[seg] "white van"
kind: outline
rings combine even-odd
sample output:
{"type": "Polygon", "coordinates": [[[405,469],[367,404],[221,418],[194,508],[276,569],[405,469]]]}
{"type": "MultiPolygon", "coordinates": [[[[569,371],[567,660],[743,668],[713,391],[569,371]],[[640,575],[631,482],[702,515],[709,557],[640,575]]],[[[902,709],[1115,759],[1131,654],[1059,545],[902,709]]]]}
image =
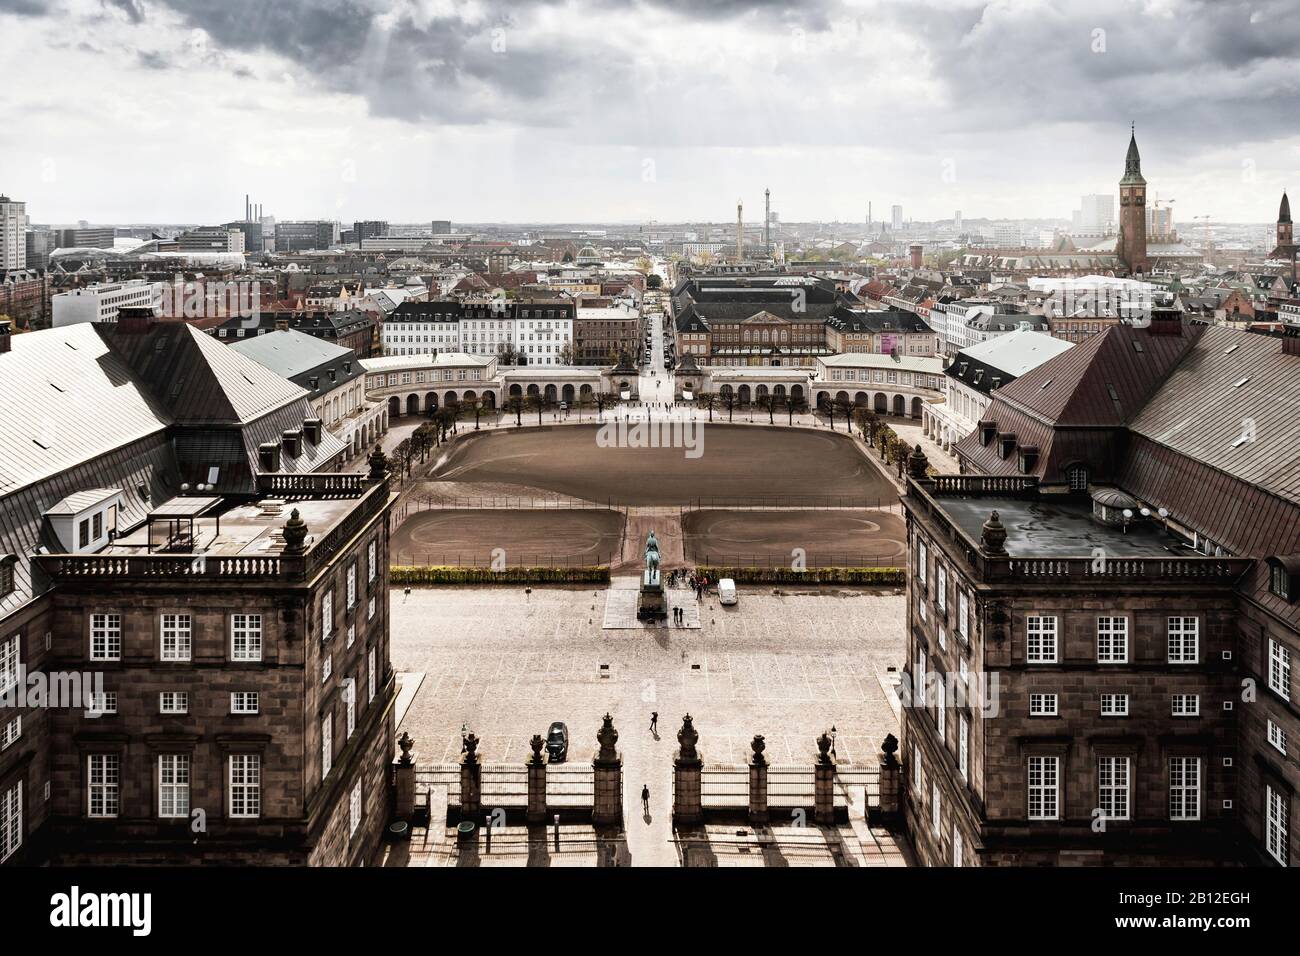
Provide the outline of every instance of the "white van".
{"type": "Polygon", "coordinates": [[[722,605],[734,605],[738,603],[738,597],[734,579],[728,578],[723,578],[718,583],[718,589],[719,603],[722,605]]]}

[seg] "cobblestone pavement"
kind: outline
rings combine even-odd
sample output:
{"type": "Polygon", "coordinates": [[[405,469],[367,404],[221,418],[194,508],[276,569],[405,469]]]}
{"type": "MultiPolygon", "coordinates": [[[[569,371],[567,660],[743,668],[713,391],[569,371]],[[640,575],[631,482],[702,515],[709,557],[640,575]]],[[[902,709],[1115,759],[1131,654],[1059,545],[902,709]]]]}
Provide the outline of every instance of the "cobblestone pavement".
{"type": "MultiPolygon", "coordinates": [[[[393,595],[392,657],[397,671],[425,673],[424,681],[399,727],[413,736],[419,763],[444,763],[458,758],[462,723],[482,739],[479,751],[486,763],[522,763],[529,751],[527,740],[557,719],[567,722],[571,734],[570,761],[587,763],[597,747],[595,736],[605,711],[612,713],[624,762],[626,839],[619,861],[640,865],[678,865],[680,856],[670,826],[671,766],[682,715],[690,711],[700,735],[699,748],[707,764],[744,762],[753,734],[764,733],[772,764],[812,764],[817,734],[836,726],[838,762],[852,766],[874,766],[879,745],[886,733],[898,733],[897,720],[880,680],[888,667],[902,664],[905,600],[900,596],[847,590],[773,595],[770,588],[742,588],[739,606],[722,608],[711,595],[701,607],[701,629],[602,630],[605,589],[540,588],[527,597],[522,588],[414,589],[408,597],[393,595]],[[651,789],[650,813],[643,815],[639,797],[643,784],[651,789]],[[660,715],[656,736],[648,728],[653,711],[660,715]]],[[[722,855],[746,856],[733,848],[722,855]]],[[[892,849],[880,859],[895,860],[892,849]]]]}

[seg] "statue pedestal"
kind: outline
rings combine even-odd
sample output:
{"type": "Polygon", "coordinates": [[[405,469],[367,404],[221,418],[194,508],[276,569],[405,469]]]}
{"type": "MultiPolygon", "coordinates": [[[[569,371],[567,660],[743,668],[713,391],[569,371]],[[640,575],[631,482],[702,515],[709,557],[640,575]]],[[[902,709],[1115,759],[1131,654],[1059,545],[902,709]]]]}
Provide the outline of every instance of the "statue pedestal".
{"type": "Polygon", "coordinates": [[[652,620],[667,619],[668,611],[666,596],[663,590],[658,570],[646,570],[643,575],[638,598],[637,617],[642,620],[652,620]]]}

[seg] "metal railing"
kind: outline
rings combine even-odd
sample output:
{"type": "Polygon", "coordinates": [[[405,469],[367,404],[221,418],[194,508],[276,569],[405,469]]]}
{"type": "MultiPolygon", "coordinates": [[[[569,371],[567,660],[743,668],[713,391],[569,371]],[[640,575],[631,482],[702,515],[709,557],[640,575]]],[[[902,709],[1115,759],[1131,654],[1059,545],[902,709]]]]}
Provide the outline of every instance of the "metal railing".
{"type": "MultiPolygon", "coordinates": [[[[749,798],[749,768],[745,765],[706,765],[701,772],[701,804],[706,809],[733,809],[747,807],[749,798]]],[[[767,805],[774,809],[813,808],[815,800],[815,772],[813,766],[769,766],[767,805]]],[[[834,806],[841,808],[856,804],[864,793],[867,807],[879,807],[879,769],[836,765],[834,780],[834,806]]]]}
{"type": "MultiPolygon", "coordinates": [[[[594,803],[594,777],[591,765],[561,763],[546,765],[546,802],[548,808],[589,809],[594,803]]],[[[528,772],[524,764],[483,764],[480,771],[480,803],[485,813],[497,808],[509,809],[527,806],[528,772]]],[[[427,793],[432,786],[446,788],[448,807],[459,808],[461,804],[461,769],[459,764],[419,765],[415,772],[417,793],[427,793]]]]}
{"type": "MultiPolygon", "coordinates": [[[[719,568],[740,568],[793,569],[791,554],[784,552],[758,553],[745,554],[725,553],[694,547],[688,539],[684,544],[684,555],[688,565],[719,568]]],[[[831,568],[898,567],[906,565],[907,558],[905,554],[891,553],[845,553],[808,551],[803,557],[803,565],[806,569],[831,568]]]]}

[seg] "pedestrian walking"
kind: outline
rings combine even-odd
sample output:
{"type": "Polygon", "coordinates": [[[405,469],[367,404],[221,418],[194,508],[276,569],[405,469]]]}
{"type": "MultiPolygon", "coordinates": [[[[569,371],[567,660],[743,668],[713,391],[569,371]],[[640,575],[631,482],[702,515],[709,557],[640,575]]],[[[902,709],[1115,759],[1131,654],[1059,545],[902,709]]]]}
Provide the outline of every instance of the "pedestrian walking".
{"type": "Polygon", "coordinates": [[[657,733],[657,724],[658,716],[657,711],[652,713],[650,724],[650,730],[652,734],[657,733]]]}
{"type": "Polygon", "coordinates": [[[649,813],[649,799],[650,793],[647,785],[643,785],[641,795],[643,810],[647,816],[649,813]]]}

